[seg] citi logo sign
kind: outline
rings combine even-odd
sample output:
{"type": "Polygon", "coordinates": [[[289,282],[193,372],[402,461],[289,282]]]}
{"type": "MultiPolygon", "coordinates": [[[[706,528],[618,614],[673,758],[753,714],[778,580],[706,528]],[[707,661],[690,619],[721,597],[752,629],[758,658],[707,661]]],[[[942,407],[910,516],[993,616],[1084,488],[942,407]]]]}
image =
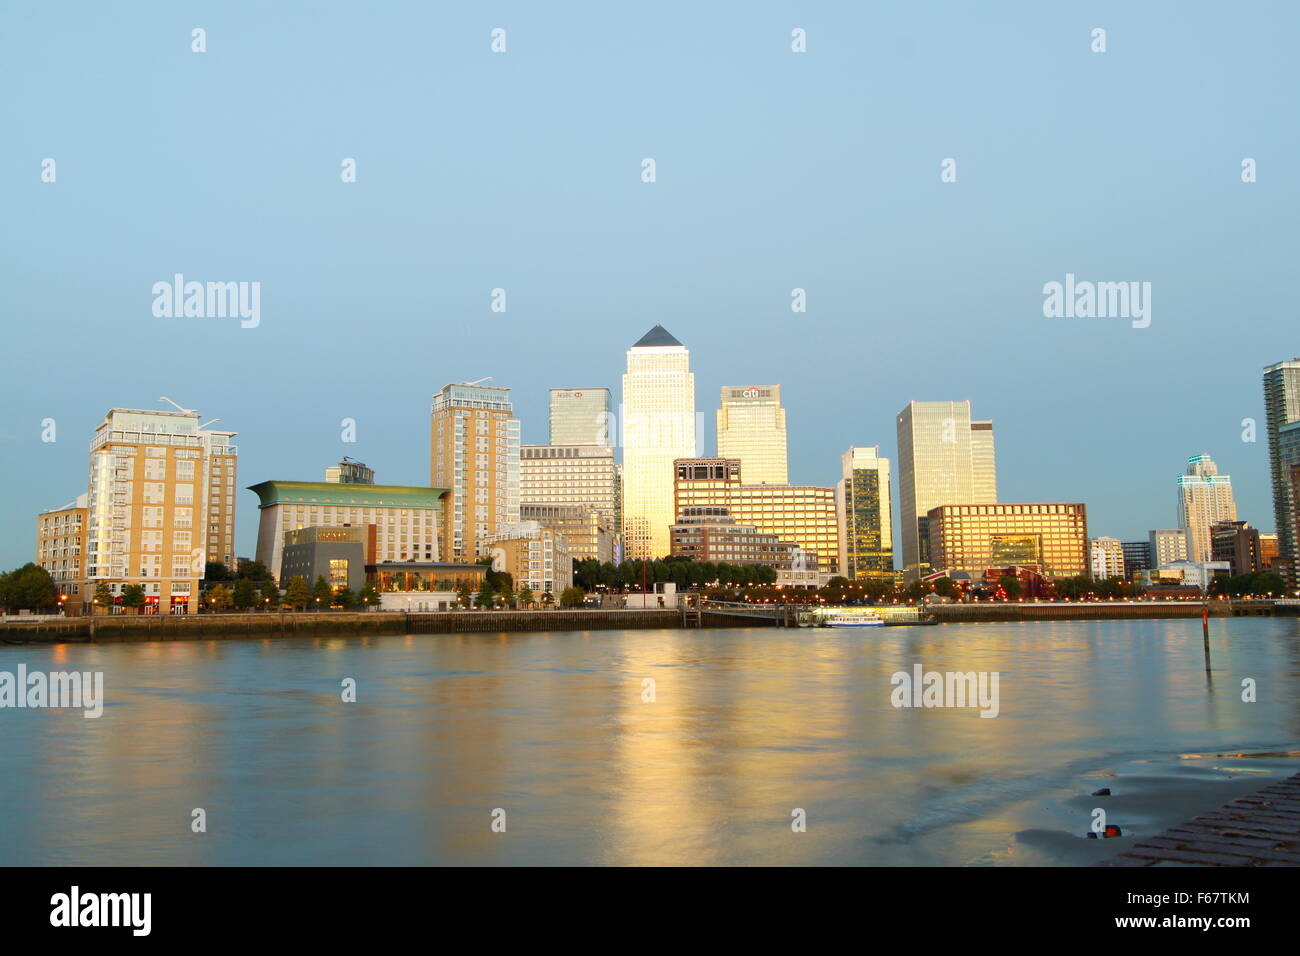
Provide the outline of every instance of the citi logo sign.
{"type": "Polygon", "coordinates": [[[757,398],[760,394],[760,389],[757,387],[748,387],[741,392],[741,396],[745,398],[757,398]]]}

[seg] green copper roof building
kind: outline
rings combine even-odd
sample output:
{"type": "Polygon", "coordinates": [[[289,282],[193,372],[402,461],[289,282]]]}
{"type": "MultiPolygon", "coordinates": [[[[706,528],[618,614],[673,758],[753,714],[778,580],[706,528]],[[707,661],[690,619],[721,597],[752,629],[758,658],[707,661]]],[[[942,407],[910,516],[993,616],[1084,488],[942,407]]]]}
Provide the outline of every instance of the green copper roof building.
{"type": "Polygon", "coordinates": [[[260,498],[260,518],[256,556],[279,581],[285,534],[307,528],[365,528],[367,532],[367,563],[441,560],[440,536],[443,502],[448,489],[428,487],[291,481],[267,481],[248,487],[260,498]]]}

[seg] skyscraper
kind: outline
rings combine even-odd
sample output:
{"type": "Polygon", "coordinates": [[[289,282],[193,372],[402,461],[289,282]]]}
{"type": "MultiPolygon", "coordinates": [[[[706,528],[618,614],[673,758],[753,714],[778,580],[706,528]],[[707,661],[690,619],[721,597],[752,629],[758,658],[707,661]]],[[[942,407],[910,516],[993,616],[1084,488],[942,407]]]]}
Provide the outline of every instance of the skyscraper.
{"type": "Polygon", "coordinates": [[[788,482],[786,416],[781,406],[779,385],[738,387],[724,386],[721,390],[721,403],[717,413],[717,457],[741,459],[748,484],[784,484],[788,482]]]}
{"type": "Polygon", "coordinates": [[[1212,561],[1212,527],[1218,523],[1236,521],[1236,511],[1230,476],[1218,474],[1217,466],[1207,453],[1189,458],[1186,474],[1177,478],[1177,501],[1178,525],[1186,537],[1189,560],[1196,562],[1212,561]]]}
{"type": "Polygon", "coordinates": [[[890,463],[888,459],[879,457],[879,446],[867,447],[852,447],[842,455],[842,476],[836,487],[837,522],[839,535],[839,573],[851,580],[893,581],[894,571],[892,533],[890,463]]]}
{"type": "Polygon", "coordinates": [[[1263,378],[1273,503],[1279,549],[1280,566],[1290,585],[1296,582],[1295,570],[1298,554],[1296,492],[1292,480],[1292,468],[1300,464],[1300,423],[1300,415],[1300,357],[1289,361],[1280,362],[1265,368],[1263,378]]]}
{"type": "Polygon", "coordinates": [[[674,460],[696,455],[694,377],[689,368],[689,351],[660,325],[656,325],[627,351],[627,371],[622,381],[623,505],[623,526],[625,557],[635,559],[667,556],[670,549],[669,529],[674,522],[674,460]]]}
{"type": "Polygon", "coordinates": [[[513,417],[508,388],[487,386],[474,383],[448,384],[434,396],[431,417],[431,485],[451,490],[443,504],[443,533],[441,548],[444,562],[471,563],[477,560],[479,539],[501,532],[519,522],[520,486],[520,422],[513,417]]]}
{"type": "Polygon", "coordinates": [[[997,503],[996,471],[992,421],[972,421],[969,400],[957,402],[911,402],[898,414],[897,421],[903,569],[907,580],[915,580],[930,570],[928,511],[942,505],[997,503]]]}
{"type": "Polygon", "coordinates": [[[613,445],[611,394],[608,387],[579,387],[575,388],[550,388],[549,393],[549,445],[602,445],[609,446],[613,445]]]}

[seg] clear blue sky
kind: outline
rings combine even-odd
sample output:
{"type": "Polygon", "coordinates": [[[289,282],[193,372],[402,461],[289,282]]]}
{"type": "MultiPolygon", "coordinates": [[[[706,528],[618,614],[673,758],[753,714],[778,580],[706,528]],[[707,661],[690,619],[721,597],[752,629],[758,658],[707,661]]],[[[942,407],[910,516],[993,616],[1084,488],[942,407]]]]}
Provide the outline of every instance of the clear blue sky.
{"type": "MultiPolygon", "coordinates": [[[[512,388],[526,441],[546,441],[546,387],[619,383],[626,348],[658,321],[690,347],[711,454],[720,385],[780,382],[789,412],[792,481],[833,483],[846,446],[876,444],[895,457],[894,415],[908,400],[973,399],[975,415],[996,420],[1000,495],[1005,500],[1084,500],[1092,533],[1131,538],[1174,523],[1174,480],[1189,456],[1208,451],[1234,479],[1241,517],[1272,529],[1260,379],[1262,366],[1300,353],[1295,297],[1299,135],[1295,118],[1300,5],[1186,3],[494,3],[5,3],[0,9],[0,304],[5,342],[0,400],[0,567],[32,559],[36,513],[83,492],[92,429],[110,406],[154,407],[164,394],[240,432],[241,486],[267,479],[315,479],[343,453],[368,462],[386,483],[427,482],[429,396],[447,381],[489,377],[512,388]],[[1120,319],[1044,319],[1041,286],[1070,272],[1087,279],[1153,282],[1153,324],[1139,331],[1120,319]],[[150,286],[179,272],[192,279],[261,281],[262,323],[152,317],[150,286]],[[790,313],[791,288],[807,289],[808,314],[790,313]],[[492,27],[507,29],[507,54],[488,51],[492,27]],[[508,313],[489,312],[492,288],[508,289],[508,313]],[[340,443],[341,418],[357,419],[359,442],[340,443]],[[1259,182],[1240,182],[1242,157],[1258,160],[1259,182]],[[1240,422],[1259,419],[1260,442],[1242,443],[1240,422]],[[342,158],[357,159],[358,183],[339,182],[342,158]],[[808,53],[790,53],[792,28],[807,29],[808,53]],[[206,29],[208,53],[190,53],[191,28],[206,29]],[[657,160],[658,182],[640,182],[641,158],[657,160]],[[958,160],[957,183],[939,182],[944,157],[958,160]],[[1107,29],[1107,53],[1090,52],[1092,28],[1107,29]],[[40,442],[42,419],[58,421],[58,442],[40,442]],[[57,183],[39,181],[43,158],[57,160],[57,183]]],[[[255,550],[256,496],[240,492],[237,550],[255,550]]]]}

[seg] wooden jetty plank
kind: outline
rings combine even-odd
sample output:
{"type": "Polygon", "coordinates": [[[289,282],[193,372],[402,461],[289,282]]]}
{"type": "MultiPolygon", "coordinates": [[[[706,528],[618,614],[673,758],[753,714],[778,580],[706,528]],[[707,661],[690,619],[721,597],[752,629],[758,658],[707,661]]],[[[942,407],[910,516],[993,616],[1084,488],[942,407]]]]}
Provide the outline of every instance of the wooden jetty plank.
{"type": "Polygon", "coordinates": [[[1134,845],[1097,864],[1101,866],[1147,866],[1170,865],[1225,866],[1300,866],[1300,773],[1291,778],[1273,783],[1154,836],[1137,838],[1134,845]]]}

